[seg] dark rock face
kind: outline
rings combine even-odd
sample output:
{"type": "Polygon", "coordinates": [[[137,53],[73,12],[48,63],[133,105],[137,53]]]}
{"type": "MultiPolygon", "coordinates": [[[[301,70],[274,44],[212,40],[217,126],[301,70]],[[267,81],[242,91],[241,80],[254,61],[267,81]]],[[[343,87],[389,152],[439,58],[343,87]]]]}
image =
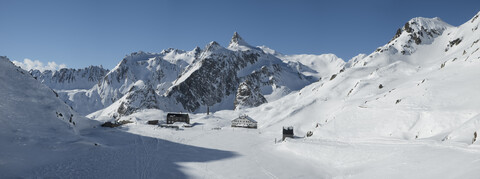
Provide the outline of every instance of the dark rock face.
{"type": "Polygon", "coordinates": [[[480,16],[478,14],[476,15],[472,18],[471,23],[472,23],[480,16]]]}
{"type": "Polygon", "coordinates": [[[238,88],[234,103],[235,109],[237,109],[245,107],[255,107],[267,102],[265,98],[261,93],[258,87],[256,88],[252,88],[252,84],[249,81],[241,82],[238,88]]]}
{"type": "MultiPolygon", "coordinates": [[[[213,53],[205,58],[198,60],[195,65],[200,65],[200,68],[197,69],[181,83],[171,88],[167,95],[169,97],[173,97],[178,102],[187,110],[193,112],[201,106],[211,106],[222,101],[225,97],[234,94],[240,82],[237,72],[248,65],[256,62],[260,54],[247,51],[243,52],[223,51],[220,53],[213,53]]],[[[205,49],[219,49],[216,47],[210,47],[210,46],[205,49]]]]}
{"type": "Polygon", "coordinates": [[[120,106],[117,110],[119,117],[129,115],[139,110],[144,109],[158,109],[158,104],[157,102],[158,96],[155,92],[152,87],[148,86],[143,87],[141,88],[133,86],[129,91],[130,91],[127,95],[125,99],[127,101],[123,101],[120,106]]]}
{"type": "Polygon", "coordinates": [[[393,41],[399,37],[402,33],[403,32],[401,28],[400,28],[398,29],[397,29],[396,33],[393,38],[389,41],[389,43],[393,41]]]}
{"type": "Polygon", "coordinates": [[[243,40],[236,31],[235,33],[234,31],[234,34],[231,40],[230,44],[235,43],[237,43],[238,45],[238,43],[243,41],[243,40]]]}
{"type": "Polygon", "coordinates": [[[164,95],[166,98],[173,99],[187,111],[194,112],[203,107],[202,109],[222,102],[226,99],[232,99],[238,96],[238,91],[241,83],[245,82],[244,87],[248,84],[248,88],[252,93],[252,99],[248,98],[248,106],[255,106],[266,102],[259,89],[265,86],[273,86],[282,82],[283,78],[294,79],[305,82],[312,83],[306,77],[277,58],[272,55],[264,53],[262,50],[249,46],[236,32],[231,41],[229,48],[234,47],[243,46],[242,50],[233,50],[224,48],[215,42],[211,42],[193,63],[189,65],[171,88],[164,95]]]}
{"type": "Polygon", "coordinates": [[[337,74],[333,74],[330,79],[330,81],[336,78],[337,74]]]}
{"type": "Polygon", "coordinates": [[[448,45],[447,43],[447,46],[445,50],[446,53],[451,47],[452,47],[457,45],[461,43],[462,39],[463,38],[458,38],[456,39],[451,41],[450,40],[448,45]]]}

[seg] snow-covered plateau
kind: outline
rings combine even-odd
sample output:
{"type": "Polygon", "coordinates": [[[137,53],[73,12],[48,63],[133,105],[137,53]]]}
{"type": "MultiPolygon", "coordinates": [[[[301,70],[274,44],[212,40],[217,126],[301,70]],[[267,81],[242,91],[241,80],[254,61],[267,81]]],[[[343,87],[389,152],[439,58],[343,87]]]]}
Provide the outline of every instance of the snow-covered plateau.
{"type": "Polygon", "coordinates": [[[346,62],[332,54],[314,55],[285,55],[265,46],[251,46],[236,32],[227,48],[213,41],[202,49],[198,47],[190,51],[168,49],[158,53],[136,52],[126,56],[116,67],[109,71],[99,67],[91,67],[80,70],[66,69],[53,72],[26,71],[17,67],[7,57],[0,57],[0,178],[480,178],[480,143],[478,137],[480,130],[480,34],[479,13],[463,24],[455,28],[438,18],[413,18],[398,29],[390,41],[370,54],[360,54],[346,62]],[[189,113],[191,126],[176,125],[172,128],[162,127],[169,112],[189,113]],[[231,127],[231,121],[242,115],[247,115],[259,124],[256,129],[231,127]],[[293,126],[294,137],[282,140],[283,126],[293,126]],[[105,122],[122,123],[117,128],[100,127],[105,122]],[[160,124],[150,125],[151,120],[159,120],[160,124]]]}

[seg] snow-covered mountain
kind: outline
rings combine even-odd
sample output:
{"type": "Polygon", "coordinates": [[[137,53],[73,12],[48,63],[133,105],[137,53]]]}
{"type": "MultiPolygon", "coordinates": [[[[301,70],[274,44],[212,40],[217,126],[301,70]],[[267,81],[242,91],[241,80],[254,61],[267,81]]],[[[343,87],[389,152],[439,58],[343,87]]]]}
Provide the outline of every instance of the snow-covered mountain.
{"type": "Polygon", "coordinates": [[[406,23],[394,36],[390,42],[368,55],[360,55],[347,62],[344,69],[329,78],[325,78],[279,100],[258,107],[244,110],[261,124],[259,128],[279,128],[284,125],[295,125],[298,133],[314,132],[314,138],[344,139],[390,138],[411,140],[420,139],[432,139],[438,141],[456,141],[470,144],[475,143],[476,133],[480,128],[478,121],[480,113],[480,96],[478,92],[480,88],[480,80],[477,79],[480,74],[480,46],[479,13],[474,18],[458,27],[451,26],[437,18],[414,18],[406,23]]]}
{"type": "Polygon", "coordinates": [[[155,89],[156,93],[164,93],[171,85],[172,81],[176,79],[178,76],[194,59],[198,54],[200,50],[198,47],[191,51],[183,51],[175,49],[170,49],[164,50],[160,53],[135,52],[127,56],[115,67],[103,76],[101,80],[88,90],[82,90],[80,89],[60,91],[59,94],[64,100],[78,112],[84,115],[91,113],[104,108],[110,105],[121,98],[129,92],[133,92],[133,88],[137,82],[142,82],[142,84],[146,84],[151,88],[155,89]]]}
{"type": "Polygon", "coordinates": [[[48,86],[53,89],[58,90],[88,89],[92,88],[95,85],[107,74],[108,70],[98,66],[90,66],[83,69],[78,69],[64,68],[57,71],[46,70],[42,72],[38,70],[30,70],[29,72],[31,75],[42,83],[48,86]]]}
{"type": "Polygon", "coordinates": [[[141,52],[133,53],[125,58],[100,81],[98,85],[87,91],[80,91],[69,93],[67,103],[80,112],[86,114],[99,110],[94,116],[102,114],[111,117],[131,114],[140,109],[154,108],[169,111],[205,112],[208,107],[210,111],[215,111],[227,109],[235,109],[237,104],[242,104],[242,107],[250,107],[257,106],[263,103],[274,101],[317,80],[317,76],[305,76],[297,67],[283,61],[270,53],[265,53],[262,49],[249,45],[239,34],[235,32],[228,47],[222,47],[216,42],[209,43],[203,50],[198,47],[191,51],[185,51],[174,49],[167,49],[158,54],[141,52]],[[256,94],[250,98],[236,96],[244,94],[239,92],[240,83],[248,84],[248,89],[256,94]],[[147,95],[149,99],[157,100],[145,100],[147,95]]]}
{"type": "MultiPolygon", "coordinates": [[[[197,60],[188,67],[174,83],[167,92],[165,96],[173,98],[182,105],[184,109],[193,112],[205,111],[207,106],[211,106],[214,111],[225,109],[233,109],[234,101],[235,96],[240,83],[245,82],[249,83],[251,87],[260,91],[267,101],[273,101],[293,91],[300,89],[314,81],[314,79],[306,76],[274,56],[270,54],[264,53],[261,49],[252,46],[245,42],[235,31],[228,48],[224,48],[214,41],[208,44],[197,60]]],[[[257,101],[260,103],[266,102],[264,101],[257,101]]]]}

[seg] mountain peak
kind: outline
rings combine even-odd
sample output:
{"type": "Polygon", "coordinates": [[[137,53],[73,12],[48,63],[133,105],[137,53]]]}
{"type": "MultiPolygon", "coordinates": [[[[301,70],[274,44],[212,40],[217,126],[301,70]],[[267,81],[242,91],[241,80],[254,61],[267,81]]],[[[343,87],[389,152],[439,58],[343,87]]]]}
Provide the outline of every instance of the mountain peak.
{"type": "Polygon", "coordinates": [[[437,17],[431,18],[419,17],[415,17],[406,22],[404,26],[398,29],[396,33],[390,42],[394,41],[404,33],[408,34],[407,35],[412,37],[416,44],[418,44],[422,42],[421,36],[423,38],[424,34],[432,38],[442,34],[444,30],[452,26],[444,21],[437,17]]]}
{"type": "Polygon", "coordinates": [[[200,50],[202,49],[198,46],[197,46],[192,50],[196,52],[202,51],[200,50]]]}
{"type": "Polygon", "coordinates": [[[445,22],[438,17],[430,18],[420,17],[416,17],[411,19],[407,22],[405,24],[402,28],[397,31],[397,36],[400,31],[406,31],[407,33],[411,33],[423,31],[432,31],[440,33],[444,31],[446,29],[453,26],[445,22]]]}
{"type": "Polygon", "coordinates": [[[251,46],[246,42],[245,42],[241,36],[236,32],[235,31],[230,42],[229,47],[240,46],[251,46]]]}
{"type": "Polygon", "coordinates": [[[211,51],[216,50],[222,48],[218,42],[214,41],[210,42],[205,48],[206,51],[211,51]]]}

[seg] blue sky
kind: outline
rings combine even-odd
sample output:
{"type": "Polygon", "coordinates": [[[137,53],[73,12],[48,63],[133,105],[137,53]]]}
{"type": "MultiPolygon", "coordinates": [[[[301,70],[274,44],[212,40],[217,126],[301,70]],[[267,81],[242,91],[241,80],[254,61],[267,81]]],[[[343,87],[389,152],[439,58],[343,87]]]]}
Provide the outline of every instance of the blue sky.
{"type": "Polygon", "coordinates": [[[238,31],[243,38],[252,45],[265,45],[284,54],[300,54],[305,53],[314,54],[333,53],[346,60],[360,53],[371,53],[378,47],[388,42],[393,36],[396,30],[413,17],[439,17],[448,23],[457,26],[469,20],[480,10],[480,1],[453,0],[445,1],[408,0],[350,1],[342,0],[330,1],[280,0],[245,0],[229,1],[225,0],[187,1],[183,0],[161,1],[121,1],[79,0],[47,1],[0,0],[0,55],[8,56],[12,60],[22,61],[26,58],[39,61],[45,64],[50,61],[76,68],[81,68],[91,65],[102,65],[111,70],[125,55],[137,51],[157,52],[170,47],[186,50],[190,50],[197,46],[204,47],[209,41],[216,41],[226,47],[234,31],[238,31]]]}

